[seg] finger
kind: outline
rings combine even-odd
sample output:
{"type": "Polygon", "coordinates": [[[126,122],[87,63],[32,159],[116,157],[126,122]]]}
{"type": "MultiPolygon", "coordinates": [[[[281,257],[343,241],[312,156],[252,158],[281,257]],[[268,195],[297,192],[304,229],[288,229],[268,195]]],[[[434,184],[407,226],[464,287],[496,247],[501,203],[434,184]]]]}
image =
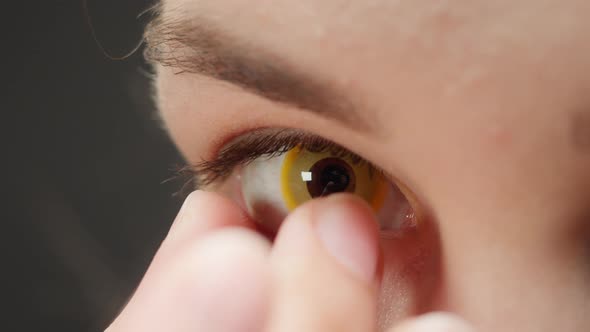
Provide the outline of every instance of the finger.
{"type": "Polygon", "coordinates": [[[466,322],[457,316],[446,313],[431,313],[408,320],[393,328],[390,332],[474,332],[475,330],[466,322]]]}
{"type": "Polygon", "coordinates": [[[252,332],[261,330],[265,321],[269,295],[267,266],[270,247],[267,241],[257,234],[244,228],[233,227],[214,231],[204,235],[199,241],[183,247],[171,259],[159,261],[157,268],[151,269],[124,310],[106,332],[159,332],[164,331],[185,332],[233,332],[237,331],[252,332]]]}
{"type": "Polygon", "coordinates": [[[237,226],[253,229],[254,225],[240,208],[230,200],[220,195],[210,192],[198,190],[191,193],[186,199],[172,225],[170,230],[159,251],[155,259],[159,259],[162,256],[174,255],[176,250],[183,245],[194,242],[202,235],[209,231],[224,227],[237,226]]]}
{"type": "MultiPolygon", "coordinates": [[[[154,259],[136,292],[123,311],[111,326],[108,331],[144,331],[181,330],[201,331],[192,325],[201,325],[199,316],[194,315],[195,306],[194,301],[198,307],[199,301],[206,298],[217,299],[230,291],[238,295],[240,291],[230,280],[223,280],[225,276],[240,276],[249,291],[259,289],[263,286],[263,269],[258,268],[261,264],[261,256],[265,256],[268,249],[265,241],[245,230],[251,226],[241,210],[226,198],[205,191],[195,191],[188,196],[176,218],[168,235],[154,259]],[[246,226],[242,231],[250,235],[214,235],[215,230],[234,226],[246,226]],[[210,235],[212,239],[205,240],[210,235]]],[[[239,298],[254,301],[264,293],[261,289],[256,295],[245,294],[239,298]]],[[[250,306],[251,311],[256,306],[250,306]]],[[[238,304],[243,302],[232,302],[238,304]]],[[[253,314],[252,319],[257,316],[253,314]]]]}
{"type": "Polygon", "coordinates": [[[312,201],[298,209],[288,216],[279,233],[271,254],[271,273],[273,280],[272,311],[267,330],[284,332],[293,331],[321,332],[330,331],[349,332],[374,330],[376,313],[375,286],[375,278],[379,255],[377,225],[371,209],[365,202],[350,194],[339,194],[312,201]]]}

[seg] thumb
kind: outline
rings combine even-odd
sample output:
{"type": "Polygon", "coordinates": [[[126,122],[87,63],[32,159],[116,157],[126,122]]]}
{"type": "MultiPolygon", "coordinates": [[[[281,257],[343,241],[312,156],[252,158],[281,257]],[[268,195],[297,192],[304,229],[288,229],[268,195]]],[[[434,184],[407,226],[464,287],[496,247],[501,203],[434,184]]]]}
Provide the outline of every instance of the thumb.
{"type": "Polygon", "coordinates": [[[278,235],[270,260],[273,288],[271,320],[268,324],[268,331],[303,331],[314,332],[337,331],[341,332],[360,331],[373,331],[375,327],[376,307],[376,290],[375,283],[379,254],[377,225],[371,209],[365,202],[350,194],[336,194],[325,198],[313,200],[298,209],[288,216],[278,235]]]}

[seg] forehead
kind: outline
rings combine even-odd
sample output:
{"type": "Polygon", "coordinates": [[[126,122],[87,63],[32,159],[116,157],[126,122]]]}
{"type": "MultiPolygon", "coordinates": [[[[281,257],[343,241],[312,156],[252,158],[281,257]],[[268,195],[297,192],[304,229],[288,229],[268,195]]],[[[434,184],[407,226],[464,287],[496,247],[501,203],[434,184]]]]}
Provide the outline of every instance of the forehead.
{"type": "Polygon", "coordinates": [[[585,37],[590,25],[584,13],[590,12],[590,2],[583,0],[478,1],[458,0],[437,1],[427,0],[374,0],[358,1],[336,0],[258,0],[165,0],[163,4],[163,19],[211,26],[252,49],[260,49],[333,86],[338,90],[348,92],[371,120],[381,126],[382,137],[395,130],[401,136],[398,123],[420,127],[425,122],[444,123],[458,117],[475,131],[487,130],[491,123],[519,123],[526,118],[529,123],[553,117],[569,109],[578,108],[590,84],[590,46],[585,37]]]}
{"type": "Polygon", "coordinates": [[[173,18],[182,17],[187,20],[203,20],[244,42],[267,50],[307,71],[327,77],[333,82],[357,91],[369,90],[373,94],[403,91],[399,96],[408,96],[409,83],[440,89],[431,93],[451,94],[496,73],[504,76],[508,73],[542,69],[546,73],[548,65],[561,61],[565,63],[588,57],[588,47],[580,48],[580,43],[588,27],[583,13],[590,9],[590,3],[582,0],[522,1],[415,0],[411,1],[389,0],[350,1],[346,0],[258,0],[164,0],[164,15],[173,18]],[[386,91],[381,91],[385,82],[387,86],[386,91]]]}
{"type": "Polygon", "coordinates": [[[344,60],[352,54],[341,51],[354,51],[354,55],[367,56],[374,55],[374,48],[378,46],[380,53],[387,51],[402,56],[409,51],[413,53],[435,49],[443,55],[457,55],[463,51],[471,51],[489,54],[526,43],[530,46],[540,41],[544,44],[561,40],[585,20],[583,13],[590,7],[584,0],[559,0],[487,1],[449,0],[443,1],[421,0],[404,1],[398,0],[372,0],[360,1],[338,0],[260,0],[256,1],[242,0],[164,0],[165,11],[171,16],[200,17],[234,34],[253,39],[256,43],[276,46],[299,55],[310,55],[326,52],[326,57],[338,53],[344,60]],[[302,52],[301,45],[312,47],[302,52]]]}
{"type": "MultiPolygon", "coordinates": [[[[503,11],[510,11],[512,16],[519,16],[516,6],[493,8],[485,2],[475,5],[470,1],[396,1],[376,0],[372,1],[316,0],[293,1],[287,0],[270,1],[224,0],[219,1],[169,0],[164,3],[170,16],[199,17],[210,23],[261,47],[269,48],[278,53],[295,58],[302,65],[326,68],[324,59],[330,59],[330,67],[346,67],[350,70],[361,67],[366,70],[370,63],[387,59],[390,65],[405,63],[408,56],[414,57],[419,53],[425,53],[435,49],[440,56],[459,56],[458,47],[468,47],[475,52],[479,46],[473,41],[493,38],[497,48],[499,42],[506,43],[507,39],[500,36],[507,27],[503,11]]],[[[510,37],[515,38],[513,30],[510,37]]]]}

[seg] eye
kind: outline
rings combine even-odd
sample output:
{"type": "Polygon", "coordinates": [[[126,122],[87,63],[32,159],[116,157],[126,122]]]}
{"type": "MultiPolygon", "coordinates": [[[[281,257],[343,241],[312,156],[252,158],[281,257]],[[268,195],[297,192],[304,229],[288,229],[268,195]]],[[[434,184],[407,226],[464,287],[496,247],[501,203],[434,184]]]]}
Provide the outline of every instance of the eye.
{"type": "Polygon", "coordinates": [[[354,194],[365,200],[375,211],[382,232],[396,232],[403,228],[413,226],[415,222],[413,208],[399,188],[385,177],[383,173],[367,162],[349,153],[339,153],[333,149],[324,151],[312,151],[299,145],[278,156],[260,157],[250,162],[239,170],[236,184],[241,192],[242,204],[250,216],[269,232],[276,232],[287,214],[302,204],[315,198],[343,192],[354,194]]]}
{"type": "Polygon", "coordinates": [[[343,192],[354,194],[365,200],[374,209],[382,234],[399,234],[400,230],[410,229],[416,226],[418,220],[414,208],[416,200],[409,190],[368,161],[339,145],[316,135],[290,128],[262,128],[242,134],[223,146],[211,160],[206,160],[194,166],[198,186],[217,191],[230,197],[256,221],[264,231],[274,235],[288,213],[304,203],[315,198],[343,192]]]}

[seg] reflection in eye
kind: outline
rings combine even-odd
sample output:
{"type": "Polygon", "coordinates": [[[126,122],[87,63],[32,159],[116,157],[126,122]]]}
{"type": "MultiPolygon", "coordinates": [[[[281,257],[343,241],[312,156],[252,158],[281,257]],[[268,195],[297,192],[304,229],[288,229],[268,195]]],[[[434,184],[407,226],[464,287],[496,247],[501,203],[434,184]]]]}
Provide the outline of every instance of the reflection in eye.
{"type": "Polygon", "coordinates": [[[275,233],[288,213],[304,203],[315,198],[343,192],[354,194],[365,200],[374,210],[381,229],[385,234],[416,225],[413,207],[397,185],[387,179],[383,172],[355,154],[325,139],[309,134],[287,129],[267,129],[243,135],[221,150],[216,160],[205,162],[197,167],[197,171],[206,184],[215,184],[223,180],[223,184],[217,187],[231,197],[248,212],[251,218],[259,223],[268,232],[275,233]]]}

